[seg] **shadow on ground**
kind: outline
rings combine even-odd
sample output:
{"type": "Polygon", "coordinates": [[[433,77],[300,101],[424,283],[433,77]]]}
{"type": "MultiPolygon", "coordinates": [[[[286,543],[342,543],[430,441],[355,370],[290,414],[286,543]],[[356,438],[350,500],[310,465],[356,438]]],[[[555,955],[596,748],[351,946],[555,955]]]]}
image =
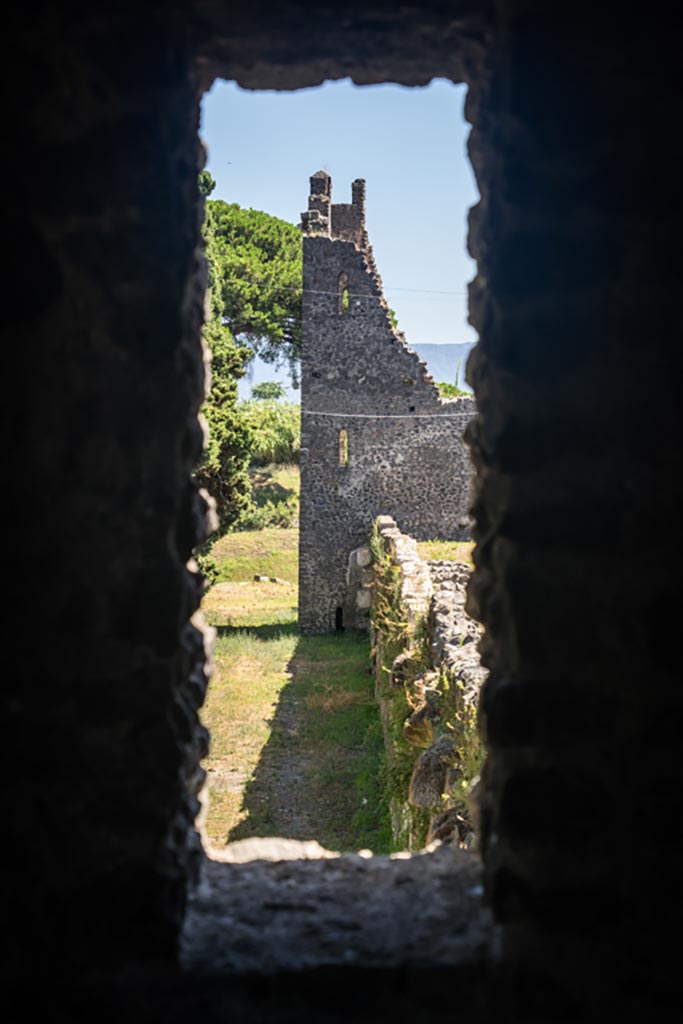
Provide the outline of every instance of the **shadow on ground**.
{"type": "Polygon", "coordinates": [[[221,625],[212,627],[215,629],[217,637],[230,636],[241,633],[249,633],[261,639],[272,639],[279,636],[290,636],[298,634],[298,627],[296,621],[291,622],[279,623],[272,623],[254,626],[248,625],[238,627],[221,625]]]}
{"type": "MultiPolygon", "coordinates": [[[[378,853],[389,852],[390,832],[387,809],[382,804],[383,741],[370,666],[368,635],[348,633],[315,637],[300,637],[287,667],[290,678],[280,692],[278,704],[269,725],[271,731],[256,768],[246,785],[241,808],[247,815],[226,836],[228,842],[255,837],[275,836],[303,840],[315,839],[327,849],[344,852],[366,848],[378,853]]],[[[248,627],[248,631],[264,639],[296,631],[296,624],[248,627]]],[[[219,627],[219,636],[236,632],[231,627],[219,627]]]]}

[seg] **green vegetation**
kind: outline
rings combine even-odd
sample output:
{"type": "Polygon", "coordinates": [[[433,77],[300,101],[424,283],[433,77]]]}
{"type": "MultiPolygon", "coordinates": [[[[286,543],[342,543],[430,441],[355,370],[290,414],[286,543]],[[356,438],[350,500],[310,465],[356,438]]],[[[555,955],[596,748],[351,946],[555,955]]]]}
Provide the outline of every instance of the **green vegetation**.
{"type": "Polygon", "coordinates": [[[265,381],[252,387],[251,392],[252,399],[256,400],[277,401],[284,399],[285,393],[285,387],[280,383],[273,381],[265,381]]]}
{"type": "MultiPolygon", "coordinates": [[[[264,466],[272,462],[297,462],[300,431],[298,405],[282,402],[283,387],[272,381],[254,387],[251,401],[238,402],[238,384],[250,359],[257,353],[266,361],[288,363],[293,379],[297,376],[300,342],[300,310],[302,279],[301,237],[297,227],[267,214],[206,198],[203,231],[209,274],[209,312],[203,335],[211,354],[211,386],[201,411],[208,424],[208,442],[196,475],[197,482],[216,500],[220,534],[232,529],[274,524],[289,525],[296,521],[296,509],[290,501],[288,508],[271,507],[265,511],[254,499],[249,473],[250,466],[264,466]]],[[[209,544],[198,553],[201,568],[210,580],[215,577],[209,544]]],[[[207,171],[202,171],[198,183],[199,191],[207,198],[216,185],[207,171]]]]}
{"type": "Polygon", "coordinates": [[[436,385],[442,398],[447,398],[463,396],[467,396],[471,397],[471,393],[459,387],[461,365],[461,361],[459,361],[456,368],[455,381],[453,384],[446,382],[438,382],[436,385]]]}
{"type": "MultiPolygon", "coordinates": [[[[298,229],[261,212],[207,199],[204,232],[209,270],[209,314],[203,335],[211,353],[211,387],[202,411],[209,425],[209,441],[196,478],[218,502],[219,539],[205,545],[197,557],[210,585],[201,608],[218,633],[215,669],[201,716],[212,734],[211,753],[206,760],[210,797],[205,829],[212,845],[253,835],[315,836],[325,847],[342,851],[367,847],[378,853],[423,846],[429,814],[407,805],[406,794],[417,751],[405,740],[403,726],[412,709],[411,685],[392,685],[391,667],[396,657],[408,649],[415,676],[429,664],[425,632],[408,623],[401,607],[398,575],[373,538],[373,554],[379,573],[378,599],[373,610],[374,660],[379,666],[379,680],[372,680],[368,637],[355,633],[301,638],[297,634],[300,407],[284,400],[284,387],[273,381],[254,386],[249,401],[238,401],[237,384],[254,354],[274,363],[286,362],[296,383],[300,341],[301,241],[298,229]]],[[[470,709],[456,705],[449,726],[457,737],[459,756],[474,768],[478,756],[470,709]]],[[[423,557],[470,557],[471,545],[422,544],[423,557]]],[[[199,192],[208,197],[216,185],[205,171],[199,178],[199,192]]],[[[455,686],[444,678],[443,693],[455,686]]]]}
{"type": "Polygon", "coordinates": [[[454,785],[454,797],[465,817],[469,816],[467,797],[470,786],[480,776],[485,756],[485,750],[479,727],[477,702],[465,702],[463,698],[463,686],[456,681],[444,676],[441,681],[442,692],[451,693],[451,700],[446,703],[445,713],[447,727],[452,733],[455,755],[454,759],[461,771],[454,785]]]}
{"type": "Polygon", "coordinates": [[[445,382],[437,382],[436,385],[442,398],[447,398],[463,396],[467,396],[471,397],[471,393],[462,389],[456,384],[452,384],[445,382]]]}
{"type": "MultiPolygon", "coordinates": [[[[213,222],[209,214],[212,201],[207,201],[204,234],[209,271],[208,314],[203,333],[205,342],[211,354],[211,386],[201,410],[208,427],[208,441],[196,474],[197,481],[215,500],[221,533],[233,526],[250,507],[250,484],[248,472],[251,455],[252,438],[249,429],[237,412],[238,382],[244,374],[249,351],[239,343],[224,321],[220,272],[214,262],[213,222]]],[[[206,171],[199,178],[200,193],[208,195],[215,185],[206,171]]],[[[209,545],[199,552],[200,564],[209,576],[211,571],[209,545]]]]}
{"type": "MultiPolygon", "coordinates": [[[[370,540],[375,576],[375,599],[371,613],[377,698],[379,702],[386,746],[385,787],[391,814],[393,841],[396,848],[419,849],[425,844],[429,822],[429,809],[413,807],[408,801],[411,775],[422,745],[427,746],[439,735],[448,735],[452,742],[452,767],[456,769],[454,785],[445,798],[448,802],[444,806],[452,807],[466,819],[469,815],[467,795],[470,786],[480,773],[485,754],[478,726],[476,701],[466,701],[463,686],[454,674],[441,670],[437,675],[431,660],[427,619],[410,622],[402,601],[400,571],[384,548],[376,523],[370,540]],[[424,741],[410,742],[404,726],[411,714],[425,705],[424,673],[432,675],[431,707],[432,713],[424,741]]],[[[428,542],[417,546],[421,557],[458,557],[465,561],[471,556],[472,542],[458,544],[457,552],[447,547],[452,542],[428,542]]]]}
{"type": "Polygon", "coordinates": [[[252,466],[264,466],[271,463],[290,464],[298,462],[300,445],[300,405],[274,400],[257,399],[240,402],[237,411],[251,438],[250,459],[252,466]]]}
{"type": "Polygon", "coordinates": [[[200,172],[198,179],[198,186],[200,194],[207,197],[213,192],[216,186],[216,183],[208,170],[205,169],[200,172]]]}
{"type": "MultiPolygon", "coordinates": [[[[217,848],[231,840],[267,834],[317,840],[330,849],[346,851],[368,848],[381,854],[390,851],[390,830],[387,809],[382,800],[383,746],[369,665],[369,641],[363,633],[299,638],[296,629],[296,583],[254,582],[250,569],[264,570],[264,556],[286,558],[292,578],[296,579],[296,531],[269,530],[228,535],[216,544],[213,555],[227,579],[207,592],[202,607],[205,616],[218,630],[214,671],[201,717],[212,736],[209,756],[204,761],[210,793],[205,829],[210,843],[217,848]],[[280,542],[277,551],[273,550],[275,534],[280,542]],[[282,552],[283,540],[290,551],[282,552]]],[[[287,572],[282,560],[279,574],[287,572]]]]}
{"type": "Polygon", "coordinates": [[[272,527],[265,529],[239,532],[228,534],[217,540],[213,546],[212,552],[217,568],[217,580],[226,582],[253,581],[255,574],[276,577],[296,584],[298,577],[298,528],[284,529],[272,527]]]}
{"type": "Polygon", "coordinates": [[[292,528],[298,526],[299,506],[299,466],[274,464],[269,466],[255,467],[249,471],[252,484],[252,505],[249,511],[243,515],[238,525],[239,530],[258,530],[270,527],[292,528]]]}
{"type": "Polygon", "coordinates": [[[207,200],[204,231],[211,289],[219,301],[221,320],[234,338],[241,338],[252,354],[257,354],[266,362],[287,364],[294,381],[297,377],[301,335],[302,255],[301,232],[297,226],[262,212],[217,200],[207,200]]]}
{"type": "Polygon", "coordinates": [[[271,627],[291,627],[296,620],[298,587],[295,583],[277,583],[269,580],[257,582],[253,581],[224,581],[214,584],[205,594],[202,604],[202,609],[205,616],[212,625],[223,627],[243,627],[262,626],[265,622],[271,627]]]}
{"type": "Polygon", "coordinates": [[[381,537],[375,522],[370,543],[375,579],[374,599],[371,614],[373,645],[372,655],[375,667],[376,689],[384,735],[385,753],[383,787],[391,818],[393,849],[421,849],[425,843],[429,819],[426,810],[411,807],[407,802],[410,780],[418,751],[405,739],[403,725],[413,710],[409,702],[409,690],[392,679],[392,667],[397,657],[408,651],[411,663],[406,666],[406,675],[414,678],[429,665],[425,625],[411,626],[402,604],[399,571],[383,546],[381,537]]]}
{"type": "Polygon", "coordinates": [[[204,336],[212,354],[212,385],[202,409],[208,428],[208,442],[196,474],[197,482],[215,499],[221,533],[235,525],[250,508],[250,483],[248,470],[251,458],[252,440],[250,429],[237,410],[238,381],[244,372],[245,352],[234,340],[215,314],[205,325],[204,336]]]}
{"type": "MultiPolygon", "coordinates": [[[[317,838],[324,846],[341,851],[368,848],[379,854],[423,847],[426,838],[430,811],[407,804],[409,782],[419,750],[405,738],[404,726],[420,699],[413,682],[431,667],[426,622],[411,625],[401,605],[399,576],[374,530],[371,542],[379,595],[372,612],[373,651],[362,633],[299,638],[296,629],[298,530],[272,528],[229,533],[214,544],[212,551],[220,581],[207,592],[201,608],[218,632],[214,673],[201,716],[213,738],[206,764],[210,800],[205,831],[214,846],[249,836],[278,834],[295,838],[317,838]],[[377,670],[374,682],[370,670],[371,656],[377,670]],[[401,668],[392,680],[392,666],[401,668]]],[[[476,706],[464,702],[458,682],[442,673],[439,679],[439,728],[452,734],[455,760],[460,770],[450,798],[465,810],[467,786],[479,772],[483,753],[476,718],[476,706]]],[[[298,490],[298,467],[270,467],[262,470],[254,488],[298,490]]]]}
{"type": "Polygon", "coordinates": [[[418,552],[421,558],[428,560],[450,560],[464,563],[473,566],[472,556],[474,541],[454,541],[430,540],[417,543],[418,552]]]}

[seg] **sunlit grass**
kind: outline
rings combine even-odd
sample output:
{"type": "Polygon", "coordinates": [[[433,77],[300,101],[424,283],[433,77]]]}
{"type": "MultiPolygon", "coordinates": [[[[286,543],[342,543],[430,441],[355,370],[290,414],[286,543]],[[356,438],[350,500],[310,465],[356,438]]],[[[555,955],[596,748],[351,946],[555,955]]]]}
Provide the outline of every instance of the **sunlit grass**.
{"type": "Polygon", "coordinates": [[[262,467],[254,467],[249,471],[255,498],[258,502],[260,495],[271,499],[278,496],[293,495],[298,497],[300,490],[300,470],[298,465],[280,465],[275,464],[262,467]]]}
{"type": "Polygon", "coordinates": [[[462,541],[430,540],[417,543],[418,552],[423,559],[451,560],[461,562],[472,566],[472,551],[474,547],[474,541],[462,541]]]}
{"type": "Polygon", "coordinates": [[[255,575],[273,576],[296,585],[298,578],[298,554],[299,532],[297,528],[288,528],[270,527],[265,529],[239,532],[227,534],[216,542],[212,549],[218,568],[220,581],[228,582],[253,581],[255,575]]]}
{"type": "Polygon", "coordinates": [[[253,582],[222,582],[213,586],[203,598],[202,610],[207,621],[216,626],[226,626],[241,627],[265,625],[283,625],[296,623],[298,586],[294,583],[253,582]]]}
{"type": "MultiPolygon", "coordinates": [[[[297,626],[298,572],[298,529],[272,528],[227,534],[212,547],[220,572],[220,580],[203,596],[203,616],[217,629],[213,675],[200,716],[211,735],[210,750],[205,762],[209,797],[204,829],[209,844],[218,849],[230,840],[260,835],[288,835],[294,838],[315,838],[330,849],[347,850],[366,848],[389,853],[390,833],[387,809],[382,804],[383,743],[370,666],[369,639],[366,634],[336,634],[300,638],[297,626]],[[304,822],[314,823],[314,832],[303,834],[304,822]],[[255,582],[254,575],[269,577],[255,582]]],[[[298,467],[268,467],[258,480],[263,489],[298,490],[298,467]]]]}
{"type": "Polygon", "coordinates": [[[206,618],[217,628],[214,670],[201,716],[211,735],[209,756],[204,761],[210,797],[204,827],[210,845],[219,849],[229,840],[257,835],[290,834],[303,826],[292,816],[283,820],[281,803],[292,802],[292,787],[305,806],[306,817],[316,823],[313,837],[329,848],[343,850],[366,848],[388,853],[390,836],[386,810],[381,807],[383,747],[369,659],[369,638],[364,634],[299,637],[296,622],[296,587],[270,583],[217,584],[204,598],[203,609],[206,618]]]}

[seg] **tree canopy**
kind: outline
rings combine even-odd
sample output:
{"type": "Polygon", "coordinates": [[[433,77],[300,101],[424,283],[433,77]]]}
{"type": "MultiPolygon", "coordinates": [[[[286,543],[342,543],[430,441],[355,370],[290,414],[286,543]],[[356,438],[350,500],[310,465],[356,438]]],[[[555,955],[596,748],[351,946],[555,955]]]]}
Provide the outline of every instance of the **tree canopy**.
{"type": "Polygon", "coordinates": [[[253,443],[251,427],[237,411],[238,381],[243,376],[246,352],[235,340],[228,329],[221,324],[219,317],[214,315],[204,326],[204,338],[211,352],[211,386],[202,410],[208,426],[208,442],[196,474],[198,481],[216,501],[220,532],[223,532],[236,524],[249,508],[251,487],[248,471],[253,443]]]}
{"type": "Polygon", "coordinates": [[[247,209],[219,200],[207,200],[204,230],[212,296],[223,324],[255,355],[270,363],[288,366],[293,383],[298,383],[301,338],[302,242],[299,227],[257,210],[247,209]]]}
{"type": "MultiPolygon", "coordinates": [[[[246,363],[257,353],[266,361],[288,364],[294,381],[297,377],[301,328],[302,246],[298,228],[260,211],[242,209],[238,205],[205,198],[204,240],[209,273],[209,313],[203,334],[211,355],[211,386],[202,410],[209,429],[208,443],[196,475],[199,483],[216,499],[221,533],[240,524],[253,508],[249,470],[250,462],[281,456],[294,461],[298,443],[298,408],[280,402],[284,389],[274,382],[254,388],[254,402],[238,403],[238,380],[244,376],[246,363]]],[[[206,171],[199,176],[199,190],[206,198],[216,185],[206,171]]]]}
{"type": "Polygon", "coordinates": [[[265,381],[256,385],[251,388],[251,397],[256,400],[265,401],[277,401],[284,398],[285,394],[285,387],[280,383],[273,381],[265,381]]]}
{"type": "Polygon", "coordinates": [[[205,196],[209,196],[214,190],[216,186],[216,183],[208,170],[204,169],[199,173],[198,184],[199,192],[205,196]]]}

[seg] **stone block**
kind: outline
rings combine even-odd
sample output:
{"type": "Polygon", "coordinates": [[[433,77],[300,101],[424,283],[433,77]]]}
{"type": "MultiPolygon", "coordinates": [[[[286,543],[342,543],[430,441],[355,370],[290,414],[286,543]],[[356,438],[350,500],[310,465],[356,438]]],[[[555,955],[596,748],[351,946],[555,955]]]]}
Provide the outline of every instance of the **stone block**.
{"type": "Polygon", "coordinates": [[[372,555],[369,546],[365,546],[356,552],[357,559],[357,563],[361,568],[370,565],[372,559],[372,555]]]}

